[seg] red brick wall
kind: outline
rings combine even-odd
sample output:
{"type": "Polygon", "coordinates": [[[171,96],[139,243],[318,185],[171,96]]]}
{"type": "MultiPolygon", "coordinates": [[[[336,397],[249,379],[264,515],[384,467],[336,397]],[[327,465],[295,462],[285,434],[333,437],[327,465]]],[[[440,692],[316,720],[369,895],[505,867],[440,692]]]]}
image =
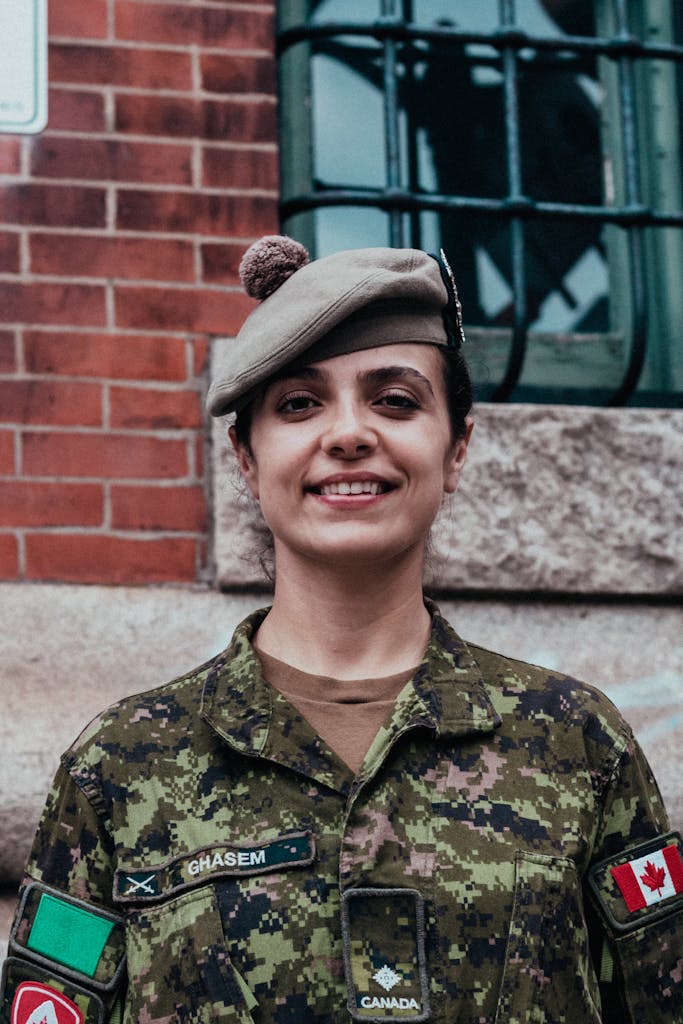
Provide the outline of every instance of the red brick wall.
{"type": "Polygon", "coordinates": [[[251,239],[277,229],[277,170],[273,3],[264,2],[163,2],[159,0],[50,0],[49,123],[39,136],[0,136],[0,578],[125,583],[198,580],[209,577],[203,399],[204,376],[210,335],[234,332],[249,307],[235,280],[239,256],[251,239]]]}

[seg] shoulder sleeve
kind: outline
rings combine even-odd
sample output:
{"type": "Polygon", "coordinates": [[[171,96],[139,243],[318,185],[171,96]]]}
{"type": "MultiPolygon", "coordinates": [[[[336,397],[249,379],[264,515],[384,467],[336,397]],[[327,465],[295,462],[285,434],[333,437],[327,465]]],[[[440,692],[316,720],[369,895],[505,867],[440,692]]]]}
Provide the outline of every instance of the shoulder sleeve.
{"type": "Polygon", "coordinates": [[[669,831],[669,823],[657,784],[643,752],[629,730],[625,748],[602,793],[601,810],[589,878],[589,895],[603,941],[599,956],[604,1019],[607,1023],[628,1021],[634,1024],[683,1024],[683,861],[680,836],[669,831]]]}
{"type": "Polygon", "coordinates": [[[602,795],[600,819],[593,852],[593,861],[601,859],[639,842],[648,840],[669,829],[669,823],[667,813],[655,778],[644,754],[630,729],[626,727],[620,755],[605,783],[602,795]]]}
{"type": "Polygon", "coordinates": [[[105,820],[62,764],[53,782],[30,854],[9,941],[8,956],[4,964],[0,997],[0,1024],[19,1024],[40,1019],[54,1020],[62,1024],[104,1024],[110,1017],[125,980],[125,940],[123,922],[112,906],[113,842],[105,820]]]}

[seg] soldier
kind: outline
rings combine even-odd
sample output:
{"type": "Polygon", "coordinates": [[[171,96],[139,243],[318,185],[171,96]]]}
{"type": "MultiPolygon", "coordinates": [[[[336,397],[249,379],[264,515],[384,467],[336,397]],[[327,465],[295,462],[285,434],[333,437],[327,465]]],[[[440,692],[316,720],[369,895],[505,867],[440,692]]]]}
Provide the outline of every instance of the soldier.
{"type": "Polygon", "coordinates": [[[680,837],[670,831],[656,784],[628,725],[602,694],[576,680],[464,643],[422,593],[426,538],[443,497],[457,488],[471,431],[471,388],[460,350],[462,328],[457,293],[446,261],[414,250],[373,249],[339,253],[309,264],[297,243],[275,236],[257,242],[243,262],[243,280],[261,303],[247,319],[209,393],[212,414],[237,413],[229,432],[244,479],[273,535],[276,574],[273,604],[240,624],[228,649],[181,679],[116,704],[89,726],[62,759],[27,866],[4,971],[0,1021],[21,1024],[238,1022],[242,1024],[342,1024],[352,1020],[506,1024],[645,1024],[683,1022],[683,863],[680,837]]]}

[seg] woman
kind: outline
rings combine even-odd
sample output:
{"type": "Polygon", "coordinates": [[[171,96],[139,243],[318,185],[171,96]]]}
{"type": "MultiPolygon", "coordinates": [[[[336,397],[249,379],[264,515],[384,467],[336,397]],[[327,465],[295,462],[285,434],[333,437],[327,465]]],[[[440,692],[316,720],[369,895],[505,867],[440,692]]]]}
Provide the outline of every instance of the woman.
{"type": "Polygon", "coordinates": [[[238,413],[230,434],[242,474],[274,537],[274,605],[241,623],[228,649],[184,678],[116,705],[88,727],[62,761],[33,849],[11,939],[1,1021],[23,1024],[119,1019],[134,1023],[414,1021],[568,1024],[683,1020],[681,839],[669,833],[657,787],[627,725],[602,694],[574,680],[465,644],[422,595],[422,573],[429,531],[444,495],[455,491],[468,449],[471,390],[459,349],[463,334],[455,288],[446,262],[413,250],[371,249],[339,254],[311,263],[292,240],[269,237],[252,247],[242,271],[251,293],[263,300],[246,322],[208,396],[213,414],[238,413]]]}

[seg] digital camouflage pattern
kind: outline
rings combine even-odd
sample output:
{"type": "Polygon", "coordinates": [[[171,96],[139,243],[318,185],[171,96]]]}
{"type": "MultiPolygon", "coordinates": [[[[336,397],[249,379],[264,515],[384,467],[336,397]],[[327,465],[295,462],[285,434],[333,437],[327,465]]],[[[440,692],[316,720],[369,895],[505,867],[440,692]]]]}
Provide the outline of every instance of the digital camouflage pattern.
{"type": "Polygon", "coordinates": [[[597,1024],[601,1021],[664,1024],[683,1021],[683,911],[674,898],[652,924],[647,913],[626,936],[608,932],[601,904],[588,901],[586,881],[590,867],[667,832],[666,813],[647,765],[624,720],[602,694],[569,678],[463,643],[437,613],[423,664],[401,694],[356,777],[292,706],[263,680],[250,640],[265,613],[260,611],[238,627],[229,650],[169,685],[120,702],[90,725],[63,758],[27,866],[27,883],[39,884],[20,912],[12,941],[0,1021],[9,1023],[11,996],[21,978],[44,976],[47,962],[59,991],[94,992],[92,1006],[81,998],[86,1024],[122,1008],[125,1024],[228,1024],[344,1024],[356,1020],[424,1020],[469,1024],[597,1024]],[[126,966],[119,975],[117,950],[107,948],[93,978],[68,972],[57,956],[37,962],[30,948],[31,921],[42,886],[125,922],[126,966]]]}

